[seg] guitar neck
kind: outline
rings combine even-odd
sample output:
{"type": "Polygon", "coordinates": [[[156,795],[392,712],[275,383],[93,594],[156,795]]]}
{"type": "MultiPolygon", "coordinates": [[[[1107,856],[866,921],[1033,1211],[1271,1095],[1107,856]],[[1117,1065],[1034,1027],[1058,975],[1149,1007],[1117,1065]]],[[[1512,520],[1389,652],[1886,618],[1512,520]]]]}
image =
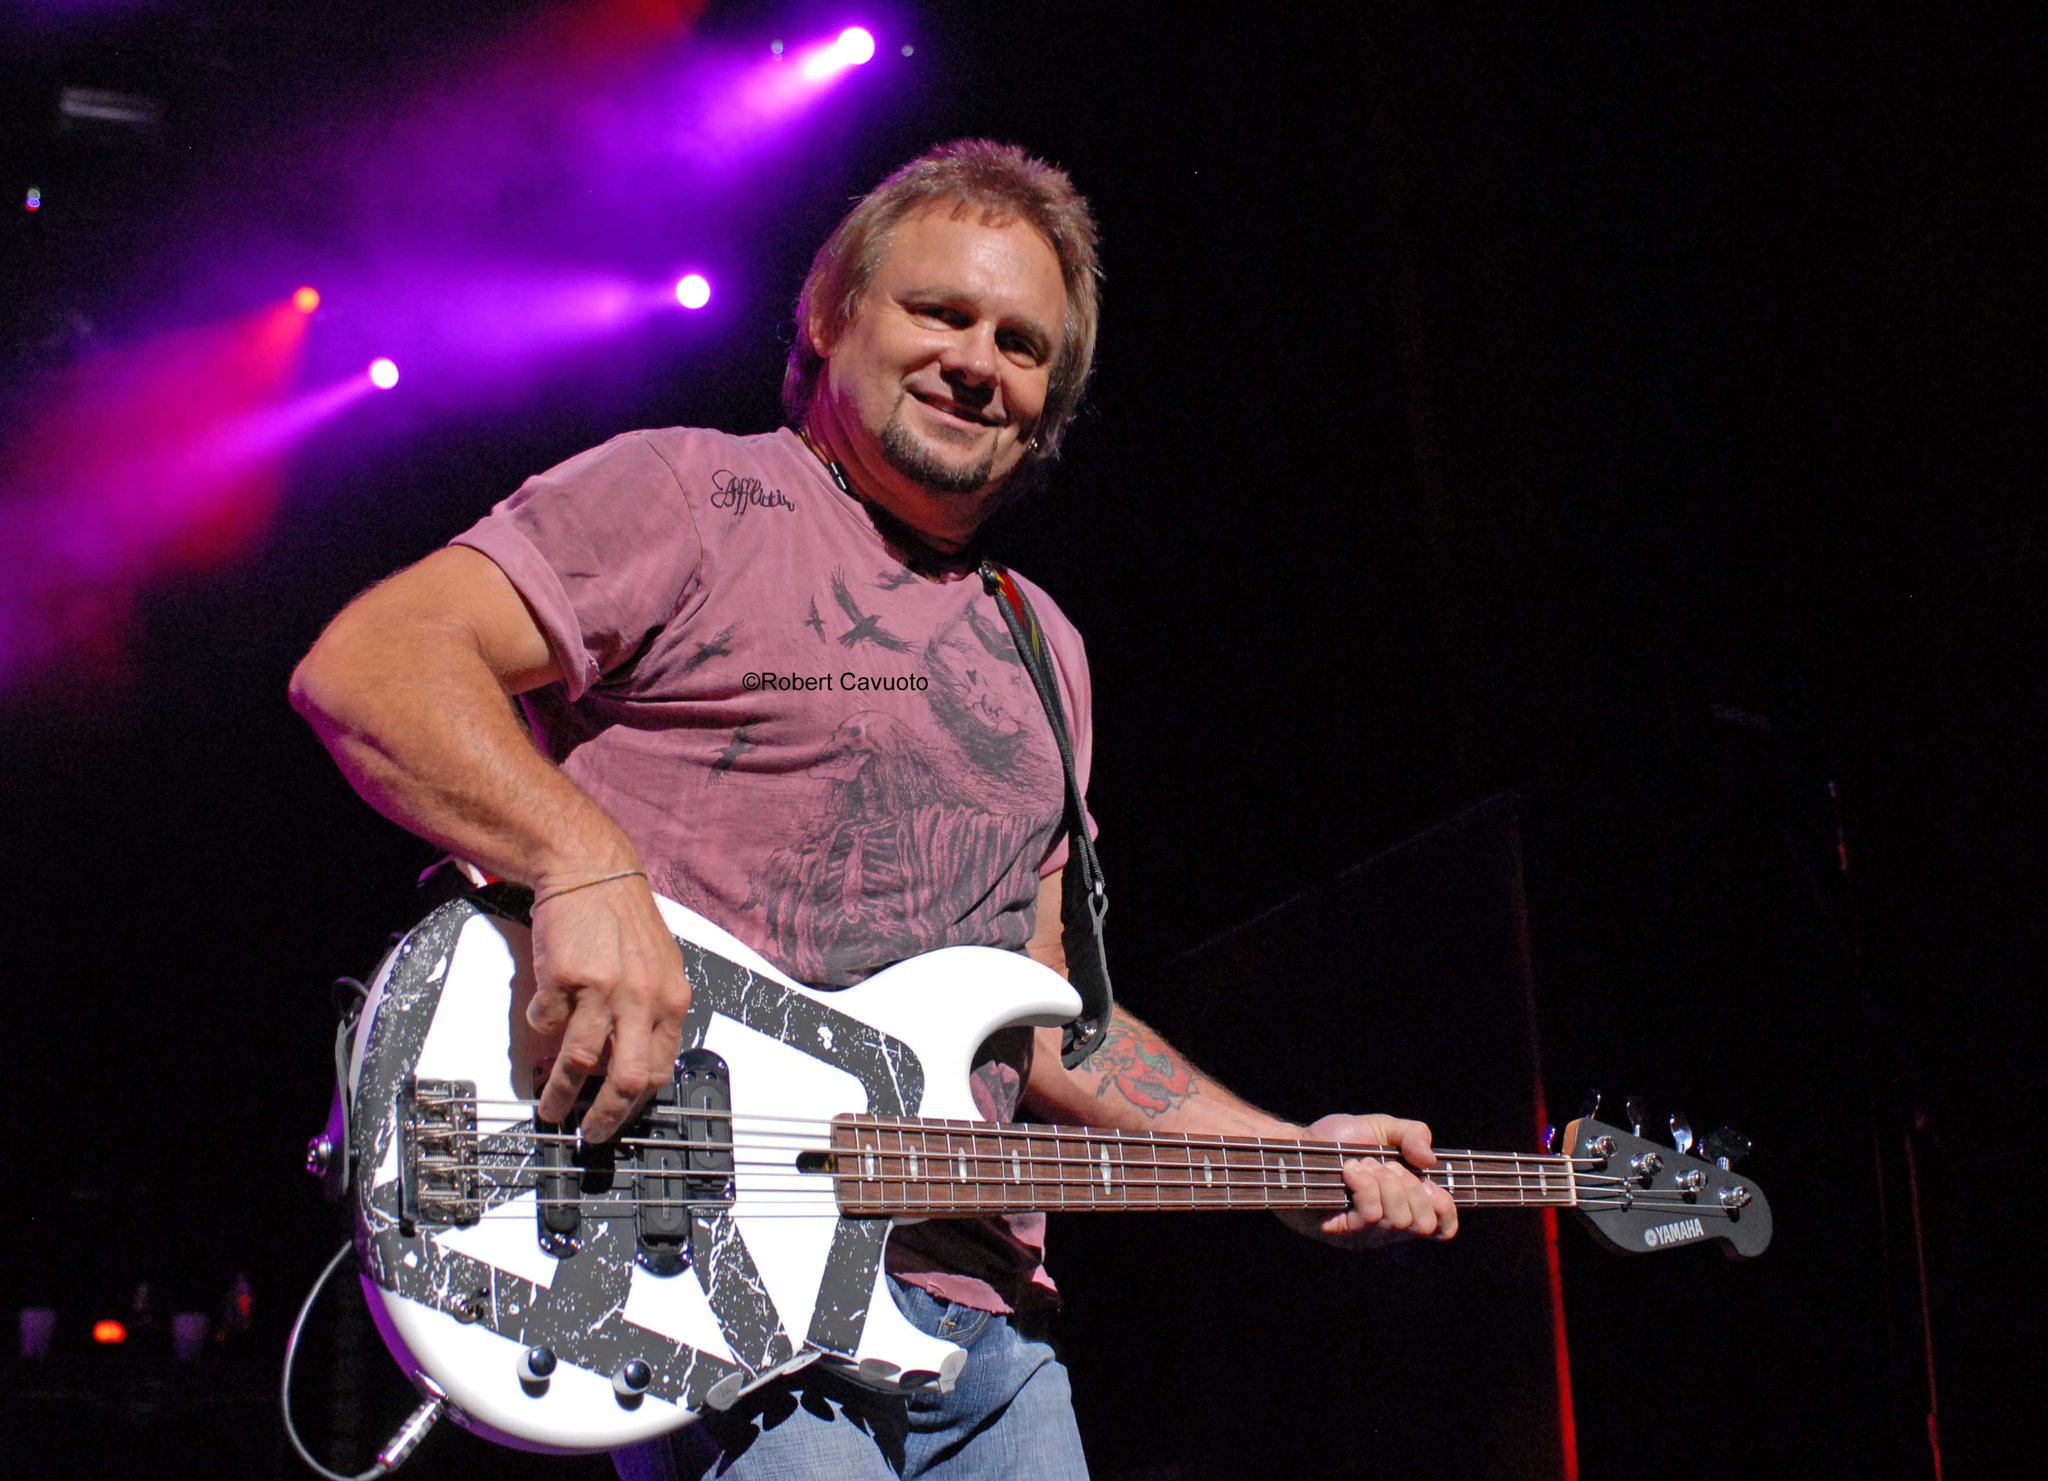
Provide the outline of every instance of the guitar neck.
{"type": "MultiPolygon", "coordinates": [[[[1283,1139],[1198,1137],[1042,1126],[1000,1126],[971,1121],[844,1116],[833,1122],[833,1172],[841,1212],[849,1216],[959,1216],[1028,1211],[1139,1211],[1335,1209],[1349,1202],[1340,1170],[1348,1159],[1394,1160],[1398,1155],[1386,1148],[1283,1139]]],[[[1459,1206],[1576,1206],[1579,1196],[1570,1157],[1438,1149],[1439,1166],[1430,1174],[1459,1206]]]]}

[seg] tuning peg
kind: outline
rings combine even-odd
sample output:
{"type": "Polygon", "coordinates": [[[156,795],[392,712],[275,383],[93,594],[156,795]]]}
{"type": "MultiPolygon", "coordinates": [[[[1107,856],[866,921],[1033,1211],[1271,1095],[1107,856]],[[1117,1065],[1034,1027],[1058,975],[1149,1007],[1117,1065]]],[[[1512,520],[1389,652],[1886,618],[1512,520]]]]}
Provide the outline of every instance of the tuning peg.
{"type": "Polygon", "coordinates": [[[1734,1163],[1750,1154],[1752,1147],[1750,1139],[1729,1127],[1724,1126],[1706,1136],[1701,1145],[1701,1154],[1724,1170],[1730,1170],[1734,1163]]]}
{"type": "Polygon", "coordinates": [[[1546,1154],[1553,1153],[1556,1142],[1558,1129],[1555,1123],[1545,1125],[1542,1133],[1541,1142],[1542,1151],[1546,1154]]]}
{"type": "Polygon", "coordinates": [[[1694,1133],[1688,1119],[1682,1113],[1674,1112],[1669,1119],[1669,1127],[1674,1148],[1682,1155],[1689,1154],[1695,1142],[1694,1133]]]}
{"type": "Polygon", "coordinates": [[[1632,1135],[1638,1138],[1642,1136],[1644,1126],[1649,1118],[1646,1106],[1641,1100],[1634,1096],[1628,1096],[1624,1102],[1624,1114],[1631,1128],[1632,1135]]]}
{"type": "Polygon", "coordinates": [[[1598,1116],[1602,1102],[1602,1094],[1596,1089],[1589,1090],[1578,1111],[1578,1119],[1592,1119],[1598,1116]]]}

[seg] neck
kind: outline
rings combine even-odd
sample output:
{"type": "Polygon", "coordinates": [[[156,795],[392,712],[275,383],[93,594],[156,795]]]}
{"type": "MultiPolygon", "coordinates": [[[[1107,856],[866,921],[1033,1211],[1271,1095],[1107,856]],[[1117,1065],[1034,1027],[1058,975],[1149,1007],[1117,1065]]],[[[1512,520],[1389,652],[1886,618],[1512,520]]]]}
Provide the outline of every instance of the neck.
{"type": "MultiPolygon", "coordinates": [[[[833,1124],[833,1169],[841,1210],[849,1216],[976,1214],[1037,1210],[1160,1211],[1196,1209],[1331,1209],[1350,1202],[1342,1171],[1345,1160],[1396,1158],[1388,1148],[1257,1137],[1210,1138],[1039,1126],[976,1126],[914,1118],[840,1117],[833,1124]]],[[[1569,1157],[1438,1150],[1439,1166],[1430,1174],[1458,1205],[1577,1206],[1580,1197],[1569,1157]]]]}
{"type": "Polygon", "coordinates": [[[918,530],[859,489],[843,462],[828,450],[828,446],[808,421],[795,428],[808,449],[820,461],[841,493],[860,504],[880,534],[904,558],[906,565],[925,574],[967,568],[975,563],[967,554],[972,539],[955,540],[918,530]]]}

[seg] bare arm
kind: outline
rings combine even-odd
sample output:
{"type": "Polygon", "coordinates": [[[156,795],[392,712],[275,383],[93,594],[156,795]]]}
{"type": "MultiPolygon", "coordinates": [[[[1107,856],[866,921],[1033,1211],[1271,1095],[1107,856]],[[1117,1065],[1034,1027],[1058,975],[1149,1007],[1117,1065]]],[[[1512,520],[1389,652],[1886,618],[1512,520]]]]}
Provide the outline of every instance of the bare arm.
{"type": "MultiPolygon", "coordinates": [[[[1327,1115],[1306,1128],[1258,1109],[1200,1070],[1160,1035],[1119,1004],[1101,1048],[1077,1069],[1067,1070],[1060,1061],[1061,1030],[1039,1029],[1024,1099],[1033,1113],[1049,1121],[1130,1131],[1350,1141],[1399,1148],[1405,1161],[1364,1159],[1345,1163],[1345,1178],[1354,1198],[1350,1208],[1326,1215],[1282,1216],[1300,1230],[1340,1239],[1383,1227],[1446,1239],[1456,1234],[1457,1210],[1445,1192],[1410,1169],[1429,1169],[1437,1163],[1426,1124],[1384,1115],[1327,1115]]],[[[1026,949],[1034,959],[1064,973],[1066,960],[1060,942],[1061,878],[1056,874],[1041,883],[1037,931],[1026,949]]]]}
{"type": "Polygon", "coordinates": [[[619,826],[533,747],[507,698],[559,678],[558,664],[524,602],[496,564],[476,551],[451,546],[356,598],[328,627],[292,676],[291,697],[362,797],[391,819],[497,875],[535,888],[534,945],[538,990],[528,1016],[541,1033],[562,1033],[562,1047],[538,1108],[544,1119],[561,1120],[611,1044],[606,1083],[583,1123],[593,1141],[608,1137],[649,1083],[673,1058],[689,996],[679,956],[644,878],[631,875],[591,887],[559,890],[642,868],[636,851],[619,826]]]}

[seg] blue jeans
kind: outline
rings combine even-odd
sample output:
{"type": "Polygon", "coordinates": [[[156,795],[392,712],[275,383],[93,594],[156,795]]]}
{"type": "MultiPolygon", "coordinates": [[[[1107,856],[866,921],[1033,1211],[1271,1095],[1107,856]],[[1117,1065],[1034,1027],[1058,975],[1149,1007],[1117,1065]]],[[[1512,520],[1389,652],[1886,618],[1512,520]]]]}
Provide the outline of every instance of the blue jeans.
{"type": "Polygon", "coordinates": [[[828,1372],[807,1369],[723,1414],[709,1413],[680,1432],[613,1454],[621,1481],[766,1481],[770,1478],[819,1478],[823,1481],[884,1481],[927,1476],[940,1481],[987,1481],[1027,1477],[1034,1481],[1086,1481],[1087,1474],[1066,1371],[1046,1342],[1019,1330],[1013,1319],[952,1304],[892,1278],[897,1304],[917,1328],[963,1345],[970,1357],[953,1393],[894,1397],[859,1388],[828,1372]]]}

